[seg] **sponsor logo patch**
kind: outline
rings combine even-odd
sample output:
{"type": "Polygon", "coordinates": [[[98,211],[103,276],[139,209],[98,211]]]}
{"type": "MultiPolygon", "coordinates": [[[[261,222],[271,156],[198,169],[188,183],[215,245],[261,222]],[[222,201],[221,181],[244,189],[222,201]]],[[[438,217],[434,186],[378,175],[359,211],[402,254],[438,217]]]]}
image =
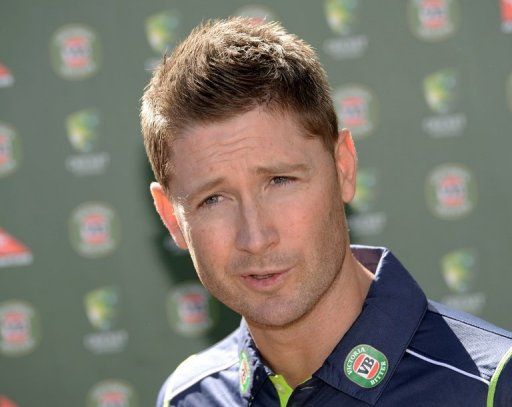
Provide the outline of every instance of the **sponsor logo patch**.
{"type": "Polygon", "coordinates": [[[15,300],[0,303],[0,353],[6,356],[21,356],[29,353],[34,350],[40,341],[41,332],[39,318],[34,308],[26,302],[15,300]]]}
{"type": "Polygon", "coordinates": [[[74,210],[70,218],[70,238],[73,248],[81,255],[87,257],[100,257],[108,254],[117,248],[120,240],[121,232],[121,227],[119,218],[115,210],[106,204],[98,202],[89,202],[81,205],[74,210]]]}
{"type": "Polygon", "coordinates": [[[250,363],[248,354],[246,350],[243,350],[239,356],[239,377],[240,391],[242,395],[247,395],[250,389],[252,377],[250,363]]]}
{"type": "Polygon", "coordinates": [[[324,5],[324,9],[327,23],[331,30],[337,37],[325,39],[323,49],[326,54],[337,60],[356,58],[361,57],[367,49],[369,40],[367,36],[362,34],[357,33],[360,21],[361,8],[361,4],[360,0],[325,0],[324,5]]]}
{"type": "Polygon", "coordinates": [[[420,39],[425,41],[432,42],[444,40],[453,35],[457,29],[460,15],[457,0],[409,0],[408,5],[408,19],[410,28],[414,35],[420,39]]]}
{"type": "Polygon", "coordinates": [[[0,228],[0,267],[21,266],[32,264],[33,257],[30,249],[20,241],[8,234],[4,229],[0,228]]]}
{"type": "Polygon", "coordinates": [[[351,381],[364,388],[372,388],[378,385],[386,376],[388,369],[388,361],[385,355],[376,349],[366,344],[362,344],[355,347],[350,351],[345,360],[344,365],[344,370],[345,374],[351,381]]]}
{"type": "Polygon", "coordinates": [[[21,144],[14,128],[9,125],[0,122],[0,177],[10,174],[18,168],[21,158],[21,144]]]}
{"type": "Polygon", "coordinates": [[[461,218],[469,214],[475,208],[477,197],[477,192],[476,183],[473,176],[468,169],[460,165],[452,164],[447,164],[435,168],[429,175],[427,179],[426,188],[427,200],[429,207],[435,216],[444,219],[449,220],[461,218]]]}
{"type": "Polygon", "coordinates": [[[128,384],[119,380],[106,380],[97,384],[89,391],[87,399],[87,407],[134,407],[138,406],[138,401],[135,393],[132,387],[128,384]]]}
{"type": "Polygon", "coordinates": [[[215,302],[206,289],[200,283],[192,282],[186,282],[176,285],[170,292],[167,299],[167,312],[169,321],[171,326],[176,332],[186,336],[199,336],[204,334],[210,330],[214,325],[217,311],[215,302]]]}
{"type": "Polygon", "coordinates": [[[69,143],[78,154],[69,155],[66,159],[65,165],[69,171],[78,176],[95,175],[103,173],[110,162],[110,155],[106,152],[100,152],[94,151],[98,143],[100,136],[99,132],[100,122],[100,116],[97,109],[84,109],[68,115],[66,121],[66,126],[69,143]]]}
{"type": "Polygon", "coordinates": [[[63,78],[69,80],[79,80],[87,78],[95,74],[99,68],[101,56],[101,49],[99,40],[93,29],[81,24],[69,24],[60,28],[54,33],[51,43],[51,58],[53,67],[56,73],[63,78]]]}
{"type": "Polygon", "coordinates": [[[347,85],[337,89],[334,94],[334,100],[335,106],[340,122],[341,127],[347,127],[352,133],[355,139],[359,139],[367,136],[373,133],[377,125],[378,115],[378,103],[376,98],[372,92],[366,87],[359,85],[347,85]]]}
{"type": "Polygon", "coordinates": [[[0,88],[4,88],[12,86],[14,83],[14,78],[9,68],[0,62],[0,88]]]}

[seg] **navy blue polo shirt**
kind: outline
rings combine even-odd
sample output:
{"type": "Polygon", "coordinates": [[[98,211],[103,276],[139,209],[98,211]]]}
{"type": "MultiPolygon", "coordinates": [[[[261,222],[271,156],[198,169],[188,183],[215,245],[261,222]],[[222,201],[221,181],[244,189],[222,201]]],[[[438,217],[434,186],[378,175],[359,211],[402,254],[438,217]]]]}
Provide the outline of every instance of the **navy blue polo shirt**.
{"type": "MultiPolygon", "coordinates": [[[[512,334],[473,316],[452,310],[440,304],[427,300],[422,290],[391,252],[383,248],[352,246],[353,253],[363,265],[375,274],[360,315],[319,369],[307,380],[294,389],[286,406],[341,406],[348,407],[447,406],[451,407],[512,406],[512,334]]],[[[266,407],[281,406],[276,388],[269,378],[275,374],[264,362],[250,335],[246,323],[242,320],[240,327],[221,342],[183,362],[165,382],[158,398],[157,407],[250,406],[266,407]]]]}

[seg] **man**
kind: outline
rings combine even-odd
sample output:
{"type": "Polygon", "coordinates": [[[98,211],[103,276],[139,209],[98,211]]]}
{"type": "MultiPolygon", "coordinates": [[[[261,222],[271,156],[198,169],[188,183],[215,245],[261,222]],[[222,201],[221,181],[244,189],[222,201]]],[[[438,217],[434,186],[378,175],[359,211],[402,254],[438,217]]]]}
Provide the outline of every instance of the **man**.
{"type": "Polygon", "coordinates": [[[511,334],[477,319],[426,300],[425,295],[398,261],[386,248],[350,247],[344,207],[354,197],[357,157],[349,130],[339,131],[326,77],[311,47],[275,23],[258,25],[247,19],[237,18],[205,23],[195,29],[156,70],[142,98],[141,120],[146,150],[158,183],[152,183],[151,190],[157,211],[178,246],[189,250],[200,280],[212,294],[243,317],[240,328],[217,345],[184,361],[165,383],[159,395],[158,406],[470,406],[512,406],[511,334]]]}

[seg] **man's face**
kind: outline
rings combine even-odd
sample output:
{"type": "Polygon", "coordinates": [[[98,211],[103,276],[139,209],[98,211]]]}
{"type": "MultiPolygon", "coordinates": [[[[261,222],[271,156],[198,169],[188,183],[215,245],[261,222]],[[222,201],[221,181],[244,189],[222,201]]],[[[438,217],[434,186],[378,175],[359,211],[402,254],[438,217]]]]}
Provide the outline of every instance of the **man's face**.
{"type": "Polygon", "coordinates": [[[350,157],[344,162],[337,155],[339,151],[350,150],[338,146],[352,141],[338,141],[336,158],[324,146],[319,138],[308,138],[291,114],[272,115],[259,108],[223,122],[193,127],[173,144],[173,161],[174,167],[170,188],[170,202],[154,191],[155,203],[164,221],[179,245],[188,247],[199,277],[208,290],[218,299],[253,323],[265,326],[285,326],[299,319],[314,307],[329,289],[340,273],[348,242],[342,200],[349,201],[353,194],[353,179],[349,180],[344,167],[355,161],[355,157],[350,157]]]}

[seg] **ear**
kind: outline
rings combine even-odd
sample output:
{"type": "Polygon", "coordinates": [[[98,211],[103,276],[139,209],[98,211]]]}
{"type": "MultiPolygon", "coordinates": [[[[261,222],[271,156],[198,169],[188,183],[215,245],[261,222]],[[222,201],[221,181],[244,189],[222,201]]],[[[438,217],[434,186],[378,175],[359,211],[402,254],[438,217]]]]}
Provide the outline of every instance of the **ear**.
{"type": "Polygon", "coordinates": [[[345,203],[349,203],[353,198],[355,194],[356,187],[357,157],[353,140],[350,131],[345,128],[338,132],[338,139],[335,146],[335,159],[340,187],[342,194],[342,198],[345,203]]]}
{"type": "Polygon", "coordinates": [[[177,219],[176,217],[175,210],[171,202],[167,196],[162,186],[156,182],[152,182],[150,186],[150,190],[153,198],[155,207],[165,225],[178,247],[182,249],[186,250],[188,247],[177,219]]]}

